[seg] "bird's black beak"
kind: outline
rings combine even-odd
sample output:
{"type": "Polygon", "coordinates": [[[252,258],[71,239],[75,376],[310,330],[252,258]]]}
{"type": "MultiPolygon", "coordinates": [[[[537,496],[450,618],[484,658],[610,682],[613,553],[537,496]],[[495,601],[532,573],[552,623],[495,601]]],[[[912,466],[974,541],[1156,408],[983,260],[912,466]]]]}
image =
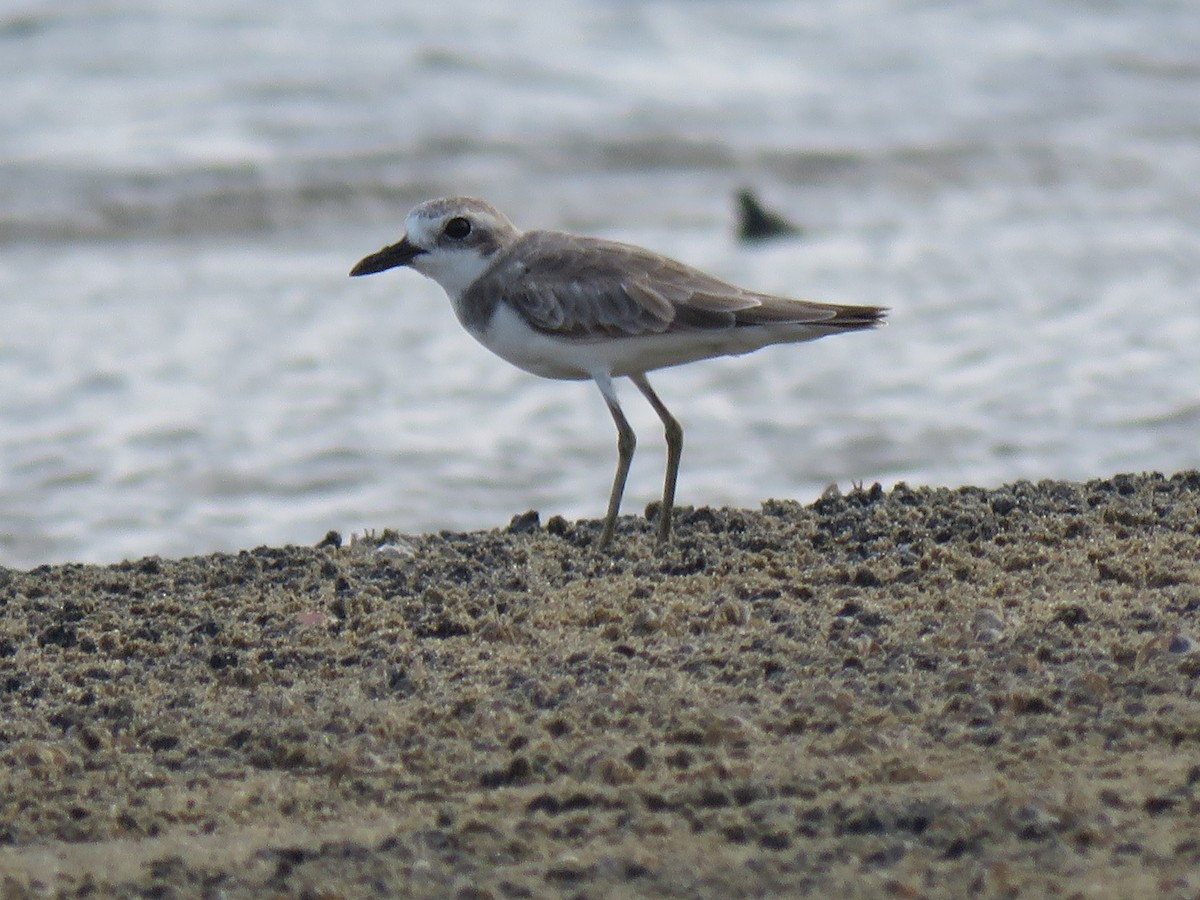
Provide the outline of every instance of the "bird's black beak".
{"type": "Polygon", "coordinates": [[[427,251],[409,242],[407,236],[400,241],[384,248],[360,260],[350,271],[349,276],[358,276],[372,274],[396,267],[407,265],[416,257],[427,251]]]}

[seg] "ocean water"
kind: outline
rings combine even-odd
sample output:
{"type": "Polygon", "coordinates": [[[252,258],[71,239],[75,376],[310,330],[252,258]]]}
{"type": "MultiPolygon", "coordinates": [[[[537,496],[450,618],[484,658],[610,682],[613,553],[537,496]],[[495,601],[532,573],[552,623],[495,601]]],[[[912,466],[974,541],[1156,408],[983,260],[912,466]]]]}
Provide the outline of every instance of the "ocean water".
{"type": "MultiPolygon", "coordinates": [[[[770,496],[811,500],[830,482],[984,484],[1200,465],[1200,37],[1192,1],[957,3],[885,0],[810,5],[789,0],[434,4],[300,0],[287,4],[129,0],[6,1],[0,7],[0,566],[187,554],[320,539],[327,529],[475,529],[503,525],[518,511],[600,517],[615,462],[615,433],[598,391],[586,383],[539,381],[490,356],[459,328],[439,287],[408,271],[349,280],[354,261],[398,237],[407,208],[426,197],[466,192],[487,197],[523,227],[560,227],[641,243],[751,287],[815,299],[891,306],[888,328],[660,372],[652,381],[686,428],[680,503],[754,506],[770,496]],[[749,248],[733,240],[733,192],[745,184],[808,229],[803,237],[749,248]]],[[[625,508],[634,513],[659,494],[663,460],[660,427],[635,390],[623,391],[640,441],[625,508]]]]}

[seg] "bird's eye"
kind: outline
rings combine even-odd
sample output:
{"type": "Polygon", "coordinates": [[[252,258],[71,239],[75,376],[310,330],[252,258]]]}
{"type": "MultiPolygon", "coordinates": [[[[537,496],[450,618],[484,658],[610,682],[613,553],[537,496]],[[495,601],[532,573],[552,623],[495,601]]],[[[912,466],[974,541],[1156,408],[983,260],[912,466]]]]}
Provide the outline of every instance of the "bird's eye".
{"type": "Polygon", "coordinates": [[[468,236],[472,229],[471,223],[467,218],[461,217],[455,217],[448,220],[444,227],[444,234],[448,237],[456,240],[460,240],[468,236]]]}

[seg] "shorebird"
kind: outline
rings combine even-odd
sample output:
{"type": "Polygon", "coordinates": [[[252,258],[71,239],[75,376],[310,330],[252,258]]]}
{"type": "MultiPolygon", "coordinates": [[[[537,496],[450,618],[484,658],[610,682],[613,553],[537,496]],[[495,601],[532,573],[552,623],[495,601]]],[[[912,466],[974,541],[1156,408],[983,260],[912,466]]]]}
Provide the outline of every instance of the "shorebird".
{"type": "Polygon", "coordinates": [[[882,324],[886,308],[795,300],[741,288],[682,263],[637,246],[557,231],[521,231],[489,203],[470,197],[448,197],[423,202],[406,215],[404,237],[359,261],[349,273],[357,277],[405,265],[434,280],[444,289],[462,326],[487,349],[527,372],[547,378],[595,381],[618,429],[618,461],[598,546],[603,549],[611,543],[637,439],[619,404],[613,378],[628,377],[654,408],[665,429],[667,457],[657,536],[661,543],[669,539],[684,430],[647,381],[646,372],[718,356],[744,354],[772,344],[802,342],[838,333],[870,328],[882,324]]]}
{"type": "Polygon", "coordinates": [[[801,227],[789,221],[780,214],[763,206],[755,194],[748,188],[742,188],[736,195],[738,210],[737,237],[744,242],[762,241],[778,237],[802,235],[803,231],[801,227]]]}

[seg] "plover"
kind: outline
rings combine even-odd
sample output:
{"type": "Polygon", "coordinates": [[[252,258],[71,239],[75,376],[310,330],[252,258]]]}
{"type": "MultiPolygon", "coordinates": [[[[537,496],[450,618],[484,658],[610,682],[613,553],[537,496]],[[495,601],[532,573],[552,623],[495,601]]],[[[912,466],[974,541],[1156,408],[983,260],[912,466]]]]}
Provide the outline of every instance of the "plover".
{"type": "Polygon", "coordinates": [[[593,379],[603,396],[618,431],[618,462],[598,547],[610,545],[637,439],[620,406],[613,378],[628,377],[649,402],[663,423],[668,454],[657,532],[659,542],[669,539],[684,430],[646,380],[646,372],[717,356],[745,354],[771,344],[800,342],[881,325],[886,308],[795,300],[740,288],[682,263],[637,246],[557,231],[521,231],[489,203],[468,196],[426,200],[407,215],[402,239],[358,261],[349,274],[357,277],[405,265],[436,281],[446,292],[462,326],[488,349],[522,370],[550,379],[593,379]]]}
{"type": "Polygon", "coordinates": [[[763,241],[784,236],[797,236],[803,234],[803,229],[789,221],[780,214],[763,206],[755,194],[748,188],[742,188],[736,195],[738,210],[737,237],[741,240],[747,242],[763,241]]]}

